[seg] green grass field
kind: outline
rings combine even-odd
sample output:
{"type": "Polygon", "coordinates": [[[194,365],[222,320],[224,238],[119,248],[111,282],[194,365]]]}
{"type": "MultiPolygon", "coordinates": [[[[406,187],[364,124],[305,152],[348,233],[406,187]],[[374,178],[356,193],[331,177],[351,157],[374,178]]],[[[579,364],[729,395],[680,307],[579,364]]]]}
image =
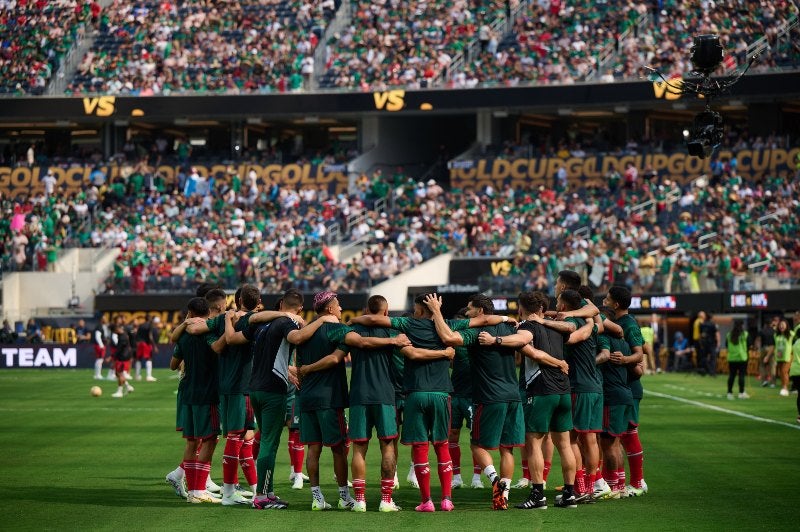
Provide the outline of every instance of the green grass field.
{"type": "MultiPolygon", "coordinates": [[[[248,508],[185,504],[164,482],[164,475],[179,463],[184,442],[174,431],[175,383],[165,370],[157,371],[158,383],[135,383],[137,391],[122,400],[110,398],[116,384],[102,381],[103,397],[90,397],[91,370],[8,370],[0,373],[0,407],[4,429],[0,434],[0,504],[4,529],[116,530],[250,529],[275,526],[283,530],[427,530],[438,527],[450,530],[497,530],[558,528],[613,530],[792,530],[797,507],[796,482],[800,475],[800,432],[795,425],[795,397],[778,397],[777,390],[749,387],[750,401],[726,401],[724,376],[715,379],[684,375],[662,375],[645,378],[646,395],[641,408],[641,437],[645,451],[645,476],[651,491],[646,497],[607,502],[566,510],[553,507],[553,488],[546,491],[552,507],[545,511],[492,512],[489,508],[490,491],[465,489],[454,491],[455,513],[417,514],[412,509],[418,502],[418,492],[404,484],[394,498],[405,510],[394,515],[375,512],[379,497],[377,444],[371,451],[367,480],[369,512],[365,515],[345,512],[310,513],[310,492],[289,490],[285,437],[279,453],[277,492],[291,504],[289,511],[255,511],[248,508]],[[696,403],[724,409],[710,409],[696,403]]],[[[323,489],[329,500],[336,498],[330,455],[326,450],[322,464],[323,489]]],[[[221,445],[217,448],[211,476],[221,484],[221,445]]],[[[400,471],[403,481],[409,464],[409,449],[401,449],[400,471]]],[[[552,487],[562,484],[557,458],[548,484],[552,487]]],[[[520,502],[526,493],[512,489],[511,503],[520,502]]],[[[465,445],[465,479],[470,479],[469,454],[465,445]]],[[[433,474],[434,500],[438,497],[437,479],[433,474]]],[[[466,430],[461,437],[466,446],[466,430]]]]}

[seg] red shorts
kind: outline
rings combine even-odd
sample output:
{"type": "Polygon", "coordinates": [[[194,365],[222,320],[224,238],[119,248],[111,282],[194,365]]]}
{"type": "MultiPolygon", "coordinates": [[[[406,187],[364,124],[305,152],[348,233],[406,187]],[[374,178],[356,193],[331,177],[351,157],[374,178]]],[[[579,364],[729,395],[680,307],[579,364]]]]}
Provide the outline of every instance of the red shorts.
{"type": "Polygon", "coordinates": [[[118,373],[129,372],[129,371],[131,367],[131,362],[132,361],[129,360],[125,361],[115,361],[115,372],[118,373]]]}
{"type": "Polygon", "coordinates": [[[105,357],[106,352],[106,348],[95,344],[94,346],[94,350],[96,358],[100,359],[105,357]]]}
{"type": "Polygon", "coordinates": [[[143,342],[138,342],[136,350],[136,358],[140,360],[149,360],[151,357],[153,349],[151,345],[143,342]]]}

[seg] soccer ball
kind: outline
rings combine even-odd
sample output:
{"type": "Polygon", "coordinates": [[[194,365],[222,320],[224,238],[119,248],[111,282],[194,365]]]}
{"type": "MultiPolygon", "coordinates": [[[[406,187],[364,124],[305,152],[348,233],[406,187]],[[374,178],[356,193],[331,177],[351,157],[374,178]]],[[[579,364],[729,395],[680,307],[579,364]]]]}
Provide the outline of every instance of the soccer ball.
{"type": "Polygon", "coordinates": [[[102,389],[98,386],[92,386],[90,390],[91,395],[95,397],[98,397],[102,395],[102,389]]]}

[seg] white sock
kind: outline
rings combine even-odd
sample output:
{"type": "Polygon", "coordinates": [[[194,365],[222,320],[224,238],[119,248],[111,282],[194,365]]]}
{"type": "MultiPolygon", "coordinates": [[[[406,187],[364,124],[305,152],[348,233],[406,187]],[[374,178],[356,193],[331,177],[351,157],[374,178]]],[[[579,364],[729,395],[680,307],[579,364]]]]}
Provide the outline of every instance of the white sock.
{"type": "Polygon", "coordinates": [[[113,369],[109,369],[108,372],[108,377],[107,375],[108,380],[112,380],[115,379],[115,373],[113,369]]]}
{"type": "Polygon", "coordinates": [[[152,377],[152,371],[153,367],[152,362],[151,360],[147,360],[146,363],[146,374],[148,378],[151,377],[152,377]]]}
{"type": "Polygon", "coordinates": [[[141,362],[140,360],[136,360],[135,363],[135,376],[138,377],[141,375],[141,362]]]}
{"type": "Polygon", "coordinates": [[[504,497],[508,500],[510,489],[511,483],[511,479],[509,478],[503,478],[502,477],[501,482],[505,483],[505,489],[503,493],[504,497]]]}
{"type": "Polygon", "coordinates": [[[460,472],[459,474],[454,474],[453,476],[453,480],[462,480],[460,472]]]}
{"type": "Polygon", "coordinates": [[[179,481],[185,478],[185,470],[180,466],[174,470],[170,473],[170,476],[176,477],[179,481]]]}
{"type": "Polygon", "coordinates": [[[416,475],[415,471],[414,466],[412,463],[410,466],[408,477],[411,478],[416,479],[416,475]]]}
{"type": "Polygon", "coordinates": [[[346,501],[350,499],[350,495],[349,488],[346,484],[345,486],[339,486],[338,489],[340,498],[346,501]]]}
{"type": "Polygon", "coordinates": [[[324,503],[325,499],[323,495],[319,486],[314,486],[311,488],[312,496],[313,498],[320,503],[324,503]]]}
{"type": "Polygon", "coordinates": [[[472,481],[474,482],[482,480],[481,479],[481,475],[478,473],[473,473],[473,477],[472,481]]]}
{"type": "Polygon", "coordinates": [[[497,475],[496,471],[493,465],[489,465],[484,469],[483,473],[489,478],[490,482],[493,482],[497,475]]]}
{"type": "Polygon", "coordinates": [[[253,496],[258,495],[257,486],[258,485],[250,485],[250,491],[255,495],[253,496]]]}
{"type": "Polygon", "coordinates": [[[102,377],[102,367],[103,359],[101,358],[97,358],[94,365],[95,371],[95,377],[102,377]]]}
{"type": "Polygon", "coordinates": [[[223,496],[228,497],[232,496],[234,494],[235,490],[234,488],[234,484],[223,483],[223,496]]]}

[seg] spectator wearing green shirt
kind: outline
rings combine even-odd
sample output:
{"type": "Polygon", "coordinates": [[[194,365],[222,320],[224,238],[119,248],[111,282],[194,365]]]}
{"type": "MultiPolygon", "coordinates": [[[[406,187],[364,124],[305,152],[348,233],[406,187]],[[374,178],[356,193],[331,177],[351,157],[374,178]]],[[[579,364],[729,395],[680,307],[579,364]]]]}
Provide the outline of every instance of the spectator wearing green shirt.
{"type": "Polygon", "coordinates": [[[726,335],[727,351],[727,355],[729,370],[729,374],[727,384],[727,398],[733,401],[733,386],[734,380],[738,375],[739,399],[746,399],[750,397],[745,391],[745,382],[748,359],[748,332],[744,329],[743,320],[735,320],[732,330],[726,335]]]}

